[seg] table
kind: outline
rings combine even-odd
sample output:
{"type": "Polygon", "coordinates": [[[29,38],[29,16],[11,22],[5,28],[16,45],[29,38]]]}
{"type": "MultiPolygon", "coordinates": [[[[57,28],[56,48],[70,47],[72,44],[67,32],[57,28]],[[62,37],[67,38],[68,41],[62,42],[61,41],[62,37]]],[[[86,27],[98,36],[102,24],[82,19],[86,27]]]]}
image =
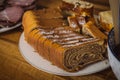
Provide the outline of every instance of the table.
{"type": "MultiPolygon", "coordinates": [[[[42,71],[35,68],[25,61],[25,60],[22,56],[19,50],[19,49],[18,45],[20,36],[23,31],[22,26],[20,27],[7,32],[1,33],[0,34],[0,80],[117,80],[111,69],[112,68],[109,68],[105,70],[94,74],[83,76],[76,76],[78,77],[70,76],[59,76],[47,73],[42,71]]],[[[55,0],[55,5],[57,5],[57,3],[60,3],[56,1],[55,0]]],[[[103,6],[107,8],[105,9],[109,9],[105,6],[103,6]]],[[[98,7],[101,7],[99,4],[98,7]]],[[[49,5],[44,5],[47,6],[49,5]]],[[[42,4],[44,4],[43,2],[42,4]]]]}

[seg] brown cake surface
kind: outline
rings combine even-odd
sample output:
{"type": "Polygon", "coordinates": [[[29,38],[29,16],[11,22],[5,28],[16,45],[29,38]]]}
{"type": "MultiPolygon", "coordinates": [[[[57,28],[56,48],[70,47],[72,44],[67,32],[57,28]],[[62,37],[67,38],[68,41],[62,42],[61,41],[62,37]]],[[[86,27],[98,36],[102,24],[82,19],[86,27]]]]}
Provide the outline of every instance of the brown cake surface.
{"type": "MultiPolygon", "coordinates": [[[[56,12],[56,15],[59,14],[60,17],[56,17],[50,14],[49,13],[41,14],[44,13],[44,10],[38,10],[36,11],[28,11],[24,14],[22,23],[24,28],[24,32],[25,38],[28,43],[33,46],[36,51],[43,57],[51,62],[55,65],[67,71],[74,72],[74,71],[78,71],[88,65],[102,60],[104,59],[103,55],[106,51],[106,49],[104,45],[104,40],[102,39],[95,38],[85,35],[76,32],[75,33],[73,29],[68,26],[68,24],[64,18],[58,13],[61,13],[60,11],[56,12]],[[47,15],[50,15],[49,17],[47,19],[47,15]]],[[[45,10],[48,11],[53,11],[54,9],[45,10]]],[[[55,8],[55,12],[56,10],[55,8]]]]}

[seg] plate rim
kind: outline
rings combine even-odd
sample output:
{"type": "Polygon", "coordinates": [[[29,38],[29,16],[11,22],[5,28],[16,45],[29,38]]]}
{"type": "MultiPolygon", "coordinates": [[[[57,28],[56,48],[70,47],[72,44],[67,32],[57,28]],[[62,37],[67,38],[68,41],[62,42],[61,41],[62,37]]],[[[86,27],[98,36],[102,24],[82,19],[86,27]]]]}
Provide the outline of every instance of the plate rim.
{"type": "Polygon", "coordinates": [[[2,33],[8,31],[9,31],[18,27],[23,24],[21,23],[23,22],[19,22],[14,25],[10,27],[6,27],[0,28],[0,33],[2,33]]]}
{"type": "MultiPolygon", "coordinates": [[[[37,69],[51,74],[54,74],[54,75],[60,75],[60,76],[83,76],[83,75],[89,75],[90,74],[96,73],[106,69],[111,66],[110,65],[108,59],[104,60],[104,63],[106,63],[106,67],[103,68],[98,70],[99,71],[89,72],[89,73],[79,74],[80,71],[82,71],[81,69],[80,71],[77,72],[67,72],[66,74],[63,74],[63,73],[54,73],[52,71],[48,71],[48,70],[42,69],[35,65],[36,65],[26,58],[26,56],[23,54],[23,51],[21,50],[21,44],[20,44],[22,39],[22,36],[24,40],[26,40],[24,39],[24,32],[21,35],[19,40],[19,44],[18,45],[19,45],[19,50],[21,54],[23,57],[30,65],[32,65],[33,67],[37,68],[37,69]],[[67,73],[69,73],[68,75],[67,73]],[[78,74],[77,74],[78,73],[78,74]]],[[[28,44],[29,46],[32,46],[28,44]]],[[[39,53],[35,52],[36,53],[39,54],[39,53]]],[[[47,60],[48,62],[51,62],[47,60]]],[[[103,61],[100,61],[102,63],[103,61]]],[[[60,69],[58,66],[57,68],[59,68],[60,69]]],[[[95,62],[94,64],[96,64],[95,62]]],[[[39,55],[40,56],[40,55],[39,55]]],[[[45,59],[46,60],[46,59],[45,59]]],[[[98,62],[99,63],[99,62],[98,62]]],[[[89,66],[88,66],[89,67],[89,66]]],[[[85,68],[86,69],[86,68],[85,68]]],[[[61,69],[62,70],[62,69],[61,69]]],[[[84,70],[84,69],[83,69],[84,70]]],[[[64,71],[64,70],[63,70],[64,71]]],[[[66,72],[66,71],[65,72],[66,72]]]]}

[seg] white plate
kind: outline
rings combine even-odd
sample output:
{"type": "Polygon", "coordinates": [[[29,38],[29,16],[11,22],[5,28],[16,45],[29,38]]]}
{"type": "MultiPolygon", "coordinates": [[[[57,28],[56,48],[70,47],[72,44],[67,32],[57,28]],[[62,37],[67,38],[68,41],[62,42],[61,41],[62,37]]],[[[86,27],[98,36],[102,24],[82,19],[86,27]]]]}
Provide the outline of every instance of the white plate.
{"type": "Polygon", "coordinates": [[[75,76],[86,75],[98,72],[105,69],[109,67],[109,65],[108,60],[105,60],[94,64],[90,65],[82,70],[78,71],[80,72],[75,72],[73,73],[67,72],[51,64],[52,63],[46,60],[42,57],[36,52],[35,51],[25,40],[24,37],[24,33],[22,33],[22,34],[19,41],[19,48],[22,55],[28,63],[29,63],[33,66],[40,70],[53,74],[64,76],[75,76]]]}
{"type": "Polygon", "coordinates": [[[0,28],[0,33],[8,31],[18,27],[21,25],[21,22],[20,22],[16,24],[15,25],[10,27],[6,27],[0,28]]]}

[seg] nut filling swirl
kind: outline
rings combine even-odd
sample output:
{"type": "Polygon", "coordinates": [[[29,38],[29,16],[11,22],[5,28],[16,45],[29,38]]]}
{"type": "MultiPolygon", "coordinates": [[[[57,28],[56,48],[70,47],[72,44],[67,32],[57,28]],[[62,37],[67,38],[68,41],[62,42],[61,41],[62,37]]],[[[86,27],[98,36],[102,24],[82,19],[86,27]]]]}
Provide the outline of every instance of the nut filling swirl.
{"type": "Polygon", "coordinates": [[[70,71],[77,71],[84,66],[85,66],[92,62],[96,62],[100,60],[100,59],[103,60],[104,58],[105,57],[101,56],[101,52],[102,54],[104,50],[105,51],[103,47],[99,45],[95,44],[91,44],[93,45],[87,45],[83,47],[84,46],[77,48],[68,49],[65,53],[64,60],[65,58],[64,63],[65,67],[70,71]]]}

